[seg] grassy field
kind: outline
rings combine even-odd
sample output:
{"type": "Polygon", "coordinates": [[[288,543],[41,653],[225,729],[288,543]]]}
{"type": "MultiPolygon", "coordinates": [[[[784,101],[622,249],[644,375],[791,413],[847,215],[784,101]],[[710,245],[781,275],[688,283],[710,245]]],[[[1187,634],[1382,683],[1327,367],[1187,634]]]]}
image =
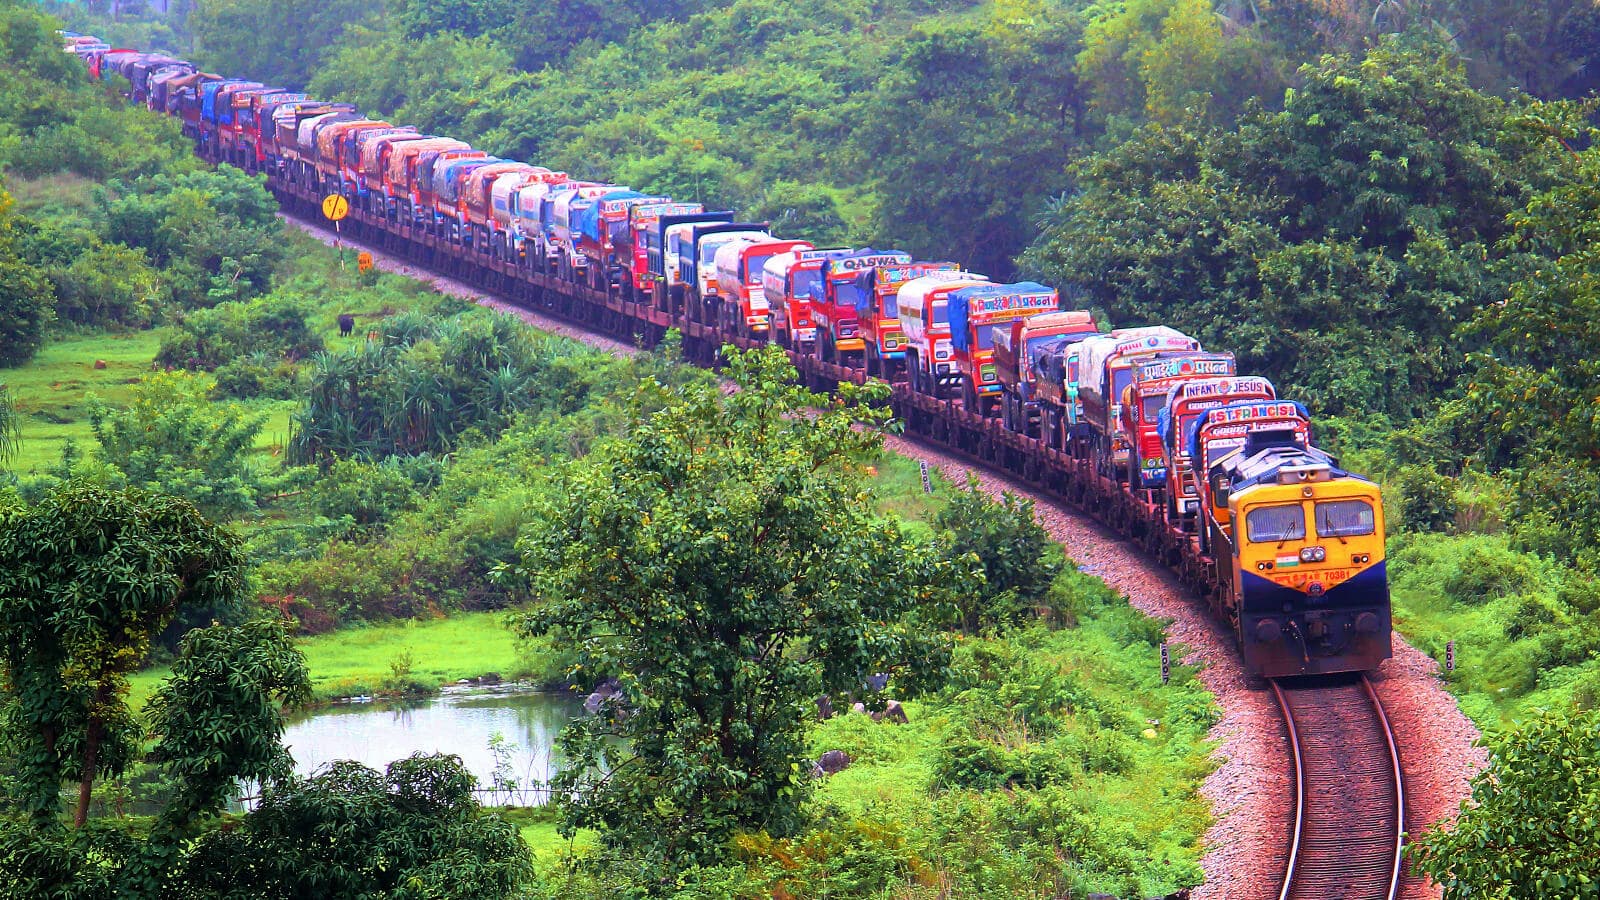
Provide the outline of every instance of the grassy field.
{"type": "Polygon", "coordinates": [[[50,339],[32,363],[19,368],[0,371],[0,382],[8,386],[22,414],[22,443],[19,451],[6,467],[20,475],[43,470],[56,463],[67,440],[75,441],[85,453],[96,447],[89,425],[88,398],[91,393],[112,404],[125,400],[131,387],[147,372],[161,341],[158,330],[117,334],[67,335],[50,339]],[[107,363],[104,369],[95,369],[96,360],[107,363]]]}
{"type": "MultiPolygon", "coordinates": [[[[317,700],[376,693],[399,677],[432,687],[462,679],[494,673],[505,679],[541,676],[548,658],[540,647],[519,648],[506,622],[513,612],[463,613],[440,619],[404,620],[377,625],[348,627],[331,633],[300,639],[297,643],[306,658],[317,700]]],[[[132,703],[140,709],[170,670],[159,667],[138,673],[132,678],[132,703]]]]}

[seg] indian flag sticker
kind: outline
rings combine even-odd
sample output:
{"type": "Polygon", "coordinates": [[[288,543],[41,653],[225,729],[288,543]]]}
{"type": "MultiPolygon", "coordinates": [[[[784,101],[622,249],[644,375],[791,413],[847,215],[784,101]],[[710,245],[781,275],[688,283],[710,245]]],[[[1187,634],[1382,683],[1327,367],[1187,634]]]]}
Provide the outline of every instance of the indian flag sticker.
{"type": "Polygon", "coordinates": [[[1281,568],[1298,566],[1300,562],[1298,554],[1276,556],[1275,561],[1276,567],[1281,568]]]}

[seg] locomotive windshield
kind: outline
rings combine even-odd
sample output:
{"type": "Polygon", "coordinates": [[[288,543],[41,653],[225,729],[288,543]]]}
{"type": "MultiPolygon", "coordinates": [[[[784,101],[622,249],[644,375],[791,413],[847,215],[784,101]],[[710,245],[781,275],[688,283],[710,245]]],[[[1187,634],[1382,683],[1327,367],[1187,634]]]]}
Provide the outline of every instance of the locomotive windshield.
{"type": "Polygon", "coordinates": [[[1246,516],[1248,540],[1253,543],[1276,543],[1304,538],[1306,533],[1303,508],[1297,503],[1254,508],[1246,516]]]}
{"type": "Polygon", "coordinates": [[[1315,503],[1315,522],[1317,534],[1321,537],[1344,537],[1369,535],[1375,531],[1375,515],[1372,506],[1362,499],[1343,500],[1315,503]]]}

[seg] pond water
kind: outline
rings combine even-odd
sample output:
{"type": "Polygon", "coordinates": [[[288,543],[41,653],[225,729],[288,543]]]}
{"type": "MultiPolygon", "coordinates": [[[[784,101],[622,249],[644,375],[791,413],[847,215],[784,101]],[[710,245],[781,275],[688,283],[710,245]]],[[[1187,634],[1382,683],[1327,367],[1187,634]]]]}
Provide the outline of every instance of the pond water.
{"type": "Polygon", "coordinates": [[[354,760],[382,772],[390,762],[418,753],[456,754],[485,790],[492,786],[497,763],[520,787],[515,796],[498,796],[496,802],[536,805],[544,801],[544,792],[529,790],[546,784],[561,764],[553,745],[562,727],[582,712],[581,698],[569,694],[532,691],[525,686],[453,686],[426,700],[397,703],[348,703],[325,707],[289,723],[282,740],[294,757],[298,774],[310,774],[331,760],[354,760]],[[490,743],[496,734],[502,738],[498,758],[490,743]]]}

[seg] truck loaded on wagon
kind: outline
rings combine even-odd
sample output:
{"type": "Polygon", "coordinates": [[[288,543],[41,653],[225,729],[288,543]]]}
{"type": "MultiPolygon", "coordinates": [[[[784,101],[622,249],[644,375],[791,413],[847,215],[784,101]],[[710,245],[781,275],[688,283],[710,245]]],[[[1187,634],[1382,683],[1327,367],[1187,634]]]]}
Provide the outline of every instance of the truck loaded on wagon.
{"type": "Polygon", "coordinates": [[[956,271],[960,269],[954,262],[911,262],[904,264],[881,265],[857,273],[857,321],[864,347],[864,366],[867,373],[892,382],[903,373],[908,341],[900,321],[898,306],[898,293],[901,286],[914,279],[936,271],[956,271]]]}
{"type": "Polygon", "coordinates": [[[1042,437],[1040,425],[1041,411],[1037,385],[1044,383],[1056,388],[1053,395],[1058,405],[1064,402],[1066,377],[1040,380],[1046,355],[1053,354],[1060,360],[1069,344],[1101,333],[1088,311],[1074,310],[1041,313],[1014,320],[994,333],[993,354],[996,375],[1000,388],[1000,415],[1004,427],[1014,432],[1042,437]]]}
{"type": "Polygon", "coordinates": [[[782,345],[806,355],[811,355],[817,336],[817,328],[813,313],[812,295],[820,288],[824,266],[828,260],[852,252],[843,248],[802,249],[776,255],[769,259],[763,268],[763,290],[772,318],[772,338],[782,345]]]}
{"type": "Polygon", "coordinates": [[[1160,414],[1165,408],[1170,391],[1182,382],[1195,379],[1236,374],[1236,361],[1231,353],[1160,354],[1135,366],[1132,370],[1132,381],[1124,391],[1116,426],[1120,442],[1130,446],[1126,479],[1132,490],[1161,489],[1166,483],[1165,457],[1158,429],[1160,414]]]}
{"type": "Polygon", "coordinates": [[[935,271],[906,282],[897,293],[897,306],[902,328],[907,340],[906,368],[912,390],[938,398],[949,397],[959,385],[961,377],[954,363],[948,309],[949,293],[961,288],[990,283],[986,276],[956,271],[935,271]]]}
{"type": "Polygon", "coordinates": [[[1082,417],[1092,443],[1097,472],[1105,477],[1122,480],[1127,474],[1133,448],[1116,424],[1121,412],[1121,397],[1132,382],[1134,366],[1161,355],[1199,351],[1201,347],[1198,341],[1165,325],[1113,330],[1109,336],[1088,338],[1077,345],[1079,365],[1078,398],[1081,402],[1082,417]]]}
{"type": "Polygon", "coordinates": [[[719,291],[715,303],[716,313],[706,321],[746,337],[765,336],[770,328],[770,311],[763,291],[762,276],[766,262],[775,255],[793,251],[814,249],[807,241],[779,240],[763,233],[759,236],[732,239],[717,248],[714,254],[719,291]]]}
{"type": "Polygon", "coordinates": [[[960,376],[963,402],[967,409],[989,417],[997,406],[1001,389],[994,359],[995,334],[1016,320],[1058,309],[1059,299],[1056,290],[1034,282],[1021,282],[1012,284],[986,284],[959,289],[949,295],[948,306],[955,367],[960,376]]]}
{"type": "Polygon", "coordinates": [[[821,359],[851,365],[864,365],[865,345],[860,327],[859,309],[863,302],[860,274],[882,267],[907,265],[911,263],[911,255],[898,251],[880,251],[867,248],[848,252],[831,259],[823,266],[821,279],[811,290],[811,300],[817,331],[814,351],[821,359]]]}

